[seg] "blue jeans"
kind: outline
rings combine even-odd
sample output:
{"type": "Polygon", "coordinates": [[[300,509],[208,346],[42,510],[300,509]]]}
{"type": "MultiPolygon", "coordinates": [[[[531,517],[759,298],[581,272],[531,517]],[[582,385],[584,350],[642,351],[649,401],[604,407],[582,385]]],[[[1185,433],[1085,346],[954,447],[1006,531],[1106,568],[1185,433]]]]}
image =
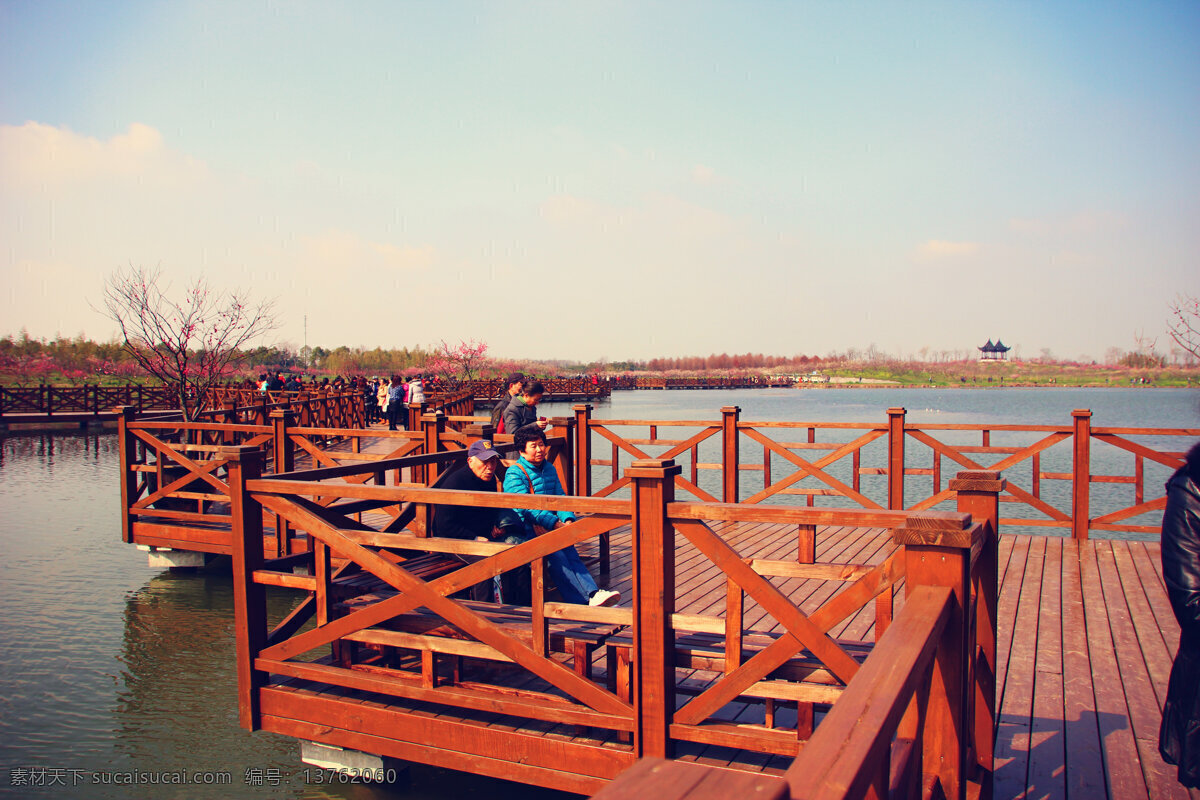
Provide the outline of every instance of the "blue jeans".
{"type": "MultiPolygon", "coordinates": [[[[547,570],[549,576],[565,602],[584,605],[588,604],[591,595],[597,591],[598,587],[573,545],[545,556],[547,570]]],[[[504,541],[509,544],[520,544],[534,537],[523,534],[508,536],[504,541]]]]}

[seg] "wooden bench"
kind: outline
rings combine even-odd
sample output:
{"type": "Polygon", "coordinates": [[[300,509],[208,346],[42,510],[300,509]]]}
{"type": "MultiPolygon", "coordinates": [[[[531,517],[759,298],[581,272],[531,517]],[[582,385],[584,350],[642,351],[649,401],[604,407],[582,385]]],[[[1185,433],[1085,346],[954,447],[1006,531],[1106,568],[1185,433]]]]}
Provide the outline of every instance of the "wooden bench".
{"type": "MultiPolygon", "coordinates": [[[[739,696],[764,705],[764,726],[770,729],[776,728],[775,712],[779,703],[796,703],[796,737],[804,741],[812,735],[814,706],[833,704],[844,688],[818,659],[802,654],[793,657],[741,692],[739,696]]],[[[675,668],[726,673],[739,666],[779,639],[784,634],[747,629],[742,631],[740,657],[735,664],[731,659],[724,634],[698,631],[678,631],[675,640],[675,668]]],[[[607,687],[621,699],[631,701],[633,694],[633,675],[631,665],[633,639],[631,631],[624,630],[609,637],[605,642],[607,687]]],[[[860,663],[865,660],[873,647],[873,643],[838,640],[838,644],[860,663]]],[[[676,685],[676,691],[685,694],[699,694],[708,686],[708,681],[683,682],[676,685]]],[[[619,738],[624,742],[628,736],[620,733],[619,738]]]]}
{"type": "MultiPolygon", "coordinates": [[[[373,628],[343,637],[352,646],[342,648],[336,656],[343,666],[350,666],[355,656],[355,644],[367,644],[387,661],[393,651],[411,650],[420,653],[422,685],[430,689],[443,682],[438,674],[439,656],[451,656],[452,663],[451,683],[462,681],[463,657],[499,662],[511,662],[508,657],[488,645],[479,642],[433,613],[420,608],[394,617],[373,628]]],[[[595,652],[622,626],[610,624],[546,618],[545,644],[548,652],[569,655],[575,673],[590,680],[595,652]]],[[[532,608],[465,599],[462,604],[530,647],[534,647],[532,608]]],[[[335,608],[339,615],[366,607],[395,594],[388,592],[377,592],[343,600],[335,608]]]]}
{"type": "MultiPolygon", "coordinates": [[[[784,636],[777,632],[733,626],[731,632],[724,617],[675,614],[672,621],[676,633],[674,647],[675,667],[721,673],[730,673],[784,636]]],[[[807,739],[813,731],[815,706],[833,704],[844,688],[817,658],[802,653],[791,658],[739,694],[743,697],[764,701],[767,727],[774,727],[775,705],[779,702],[796,702],[798,738],[807,739]]],[[[893,597],[886,567],[891,561],[878,567],[870,565],[746,559],[746,564],[760,576],[825,582],[858,583],[857,597],[869,602],[874,591],[877,638],[891,621],[893,608],[893,597]]],[[[631,632],[626,631],[610,636],[606,643],[607,687],[625,701],[633,697],[631,661],[633,645],[631,632]]],[[[740,623],[744,606],[743,590],[732,581],[727,581],[725,614],[740,623]]],[[[873,643],[838,639],[839,646],[860,663],[870,654],[873,643]]],[[[801,556],[810,560],[814,551],[812,526],[801,526],[801,556]],[[810,538],[806,554],[804,544],[805,527],[810,538]]],[[[682,693],[698,691],[684,683],[677,687],[682,693]]],[[[851,603],[841,611],[853,611],[856,603],[851,603]]]]}

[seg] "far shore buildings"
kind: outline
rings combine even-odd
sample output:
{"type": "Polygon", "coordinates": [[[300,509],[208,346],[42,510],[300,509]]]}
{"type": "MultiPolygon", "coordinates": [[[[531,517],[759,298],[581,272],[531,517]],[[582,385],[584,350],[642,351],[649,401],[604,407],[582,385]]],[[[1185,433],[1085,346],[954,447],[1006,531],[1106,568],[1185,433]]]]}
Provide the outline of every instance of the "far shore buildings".
{"type": "Polygon", "coordinates": [[[985,345],[978,348],[981,351],[980,362],[997,361],[1006,361],[1008,357],[1008,353],[1011,348],[1004,345],[998,338],[994,343],[989,339],[985,345]]]}

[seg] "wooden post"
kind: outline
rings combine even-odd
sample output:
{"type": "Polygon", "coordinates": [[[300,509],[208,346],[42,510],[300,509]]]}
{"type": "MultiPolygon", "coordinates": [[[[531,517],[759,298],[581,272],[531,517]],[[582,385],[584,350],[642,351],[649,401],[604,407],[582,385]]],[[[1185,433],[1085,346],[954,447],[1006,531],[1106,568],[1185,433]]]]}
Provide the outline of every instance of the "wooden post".
{"type": "MultiPolygon", "coordinates": [[[[273,473],[278,474],[294,471],[294,444],[288,433],[288,428],[294,424],[294,412],[287,409],[276,409],[271,412],[270,417],[273,428],[273,473]]],[[[294,533],[283,515],[275,514],[276,557],[293,554],[291,548],[294,533]]]]}
{"type": "MultiPolygon", "coordinates": [[[[233,425],[237,423],[237,404],[235,399],[225,399],[222,404],[224,412],[222,416],[222,421],[227,425],[233,425]]],[[[235,440],[236,432],[227,430],[222,432],[221,437],[221,441],[222,445],[229,446],[239,443],[235,440]]]]}
{"type": "Polygon", "coordinates": [[[259,691],[266,681],[266,674],[254,668],[254,662],[267,640],[266,604],[264,587],[254,582],[253,573],[263,567],[262,505],[246,491],[246,483],[261,477],[263,454],[259,448],[237,446],[220,448],[217,455],[227,460],[232,524],[232,562],[239,719],[241,726],[249,730],[259,729],[259,691]]]}
{"type": "Polygon", "coordinates": [[[554,435],[563,437],[564,441],[563,446],[555,456],[555,466],[566,495],[575,495],[575,481],[576,477],[574,467],[574,417],[555,417],[550,419],[550,425],[549,429],[554,435]]]}
{"type": "Polygon", "coordinates": [[[739,503],[739,484],[740,474],[739,451],[739,437],[737,427],[741,408],[737,406],[726,406],[721,409],[722,415],[722,425],[723,503],[739,503]]]}
{"type": "MultiPolygon", "coordinates": [[[[438,410],[431,413],[423,414],[420,419],[420,428],[424,439],[423,451],[426,455],[442,451],[442,437],[445,433],[446,419],[443,411],[438,410]]],[[[421,481],[427,485],[431,485],[437,480],[439,473],[439,465],[431,464],[423,468],[423,477],[421,481]]]]}
{"type": "Polygon", "coordinates": [[[277,409],[271,412],[270,417],[273,428],[273,443],[274,473],[279,474],[294,471],[294,445],[288,433],[288,428],[294,426],[294,412],[286,409],[277,409]]]}
{"type": "Polygon", "coordinates": [[[904,547],[906,596],[921,586],[940,586],[952,589],[955,603],[936,650],[925,716],[922,748],[924,756],[923,772],[939,780],[945,797],[951,800],[965,800],[967,785],[967,755],[971,728],[968,724],[969,705],[967,699],[970,658],[968,654],[974,653],[973,630],[970,626],[971,556],[973,545],[984,536],[986,525],[982,524],[955,529],[930,529],[920,517],[914,517],[905,527],[893,530],[893,542],[904,547]]]}
{"type": "Polygon", "coordinates": [[[462,433],[469,439],[474,440],[478,439],[492,442],[495,434],[493,426],[489,423],[473,424],[467,426],[462,429],[462,433]]]}
{"type": "Polygon", "coordinates": [[[129,512],[130,506],[137,498],[138,474],[131,469],[136,462],[137,439],[129,429],[129,425],[135,418],[135,409],[129,405],[118,408],[118,427],[119,467],[121,478],[121,528],[123,541],[130,544],[133,540],[132,528],[133,520],[129,512]]]}
{"type": "MultiPolygon", "coordinates": [[[[593,406],[589,404],[574,405],[575,446],[574,453],[575,495],[587,497],[592,495],[592,483],[591,476],[592,466],[590,421],[593,406]]],[[[598,542],[599,572],[602,579],[607,583],[611,577],[611,559],[610,532],[600,534],[598,542]]]]}
{"type": "Polygon", "coordinates": [[[963,471],[949,482],[949,488],[957,493],[957,505],[960,512],[971,514],[973,520],[988,523],[986,533],[975,569],[978,584],[975,604],[975,650],[973,654],[971,698],[973,723],[971,756],[977,782],[981,785],[980,800],[989,800],[992,796],[992,778],[994,771],[994,729],[996,717],[998,558],[999,496],[1006,483],[997,471],[963,471]]]}
{"type": "Polygon", "coordinates": [[[634,460],[624,474],[632,480],[633,604],[636,673],[634,754],[638,757],[652,756],[668,758],[673,756],[673,744],[668,733],[675,707],[674,635],[672,618],[675,608],[674,530],[667,516],[666,507],[674,498],[674,478],[682,469],[671,460],[634,460]]]}
{"type": "Polygon", "coordinates": [[[1074,433],[1073,444],[1074,450],[1072,488],[1072,537],[1078,541],[1088,540],[1090,517],[1090,422],[1092,411],[1085,409],[1076,409],[1071,413],[1074,420],[1074,433]]]}
{"type": "Polygon", "coordinates": [[[892,510],[904,510],[905,424],[906,409],[902,407],[888,408],[888,508],[892,510]]]}
{"type": "Polygon", "coordinates": [[[807,564],[811,564],[815,563],[815,551],[816,543],[815,538],[816,528],[816,524],[798,524],[798,545],[797,559],[798,563],[807,564]]]}
{"type": "Polygon", "coordinates": [[[408,420],[406,424],[406,428],[411,431],[418,431],[421,418],[427,413],[428,403],[415,403],[407,405],[408,415],[408,420]]]}
{"type": "MultiPolygon", "coordinates": [[[[445,430],[445,415],[440,409],[432,413],[423,414],[420,418],[420,429],[423,435],[423,453],[430,454],[442,451],[441,438],[445,430]]],[[[430,535],[432,516],[432,505],[425,503],[417,504],[414,521],[414,526],[417,536],[426,537],[430,535]]],[[[438,464],[411,467],[411,478],[413,482],[430,486],[437,480],[439,472],[438,464]]]]}
{"type": "Polygon", "coordinates": [[[573,405],[573,410],[575,414],[575,449],[574,466],[576,475],[575,479],[576,495],[581,496],[590,496],[592,492],[591,469],[590,423],[593,406],[589,404],[573,405]]]}

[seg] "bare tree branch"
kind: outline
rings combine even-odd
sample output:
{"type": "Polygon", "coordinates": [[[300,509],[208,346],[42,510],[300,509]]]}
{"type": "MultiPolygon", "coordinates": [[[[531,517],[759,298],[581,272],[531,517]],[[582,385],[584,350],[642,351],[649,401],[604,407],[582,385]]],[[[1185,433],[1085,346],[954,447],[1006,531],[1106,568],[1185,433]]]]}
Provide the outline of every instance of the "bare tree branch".
{"type": "Polygon", "coordinates": [[[1181,348],[1190,353],[1193,358],[1200,359],[1200,297],[1181,293],[1176,298],[1169,306],[1171,314],[1168,320],[1168,332],[1171,337],[1181,348]]]}
{"type": "Polygon", "coordinates": [[[116,271],[105,280],[102,312],[120,326],[124,348],[146,372],[176,389],[178,401],[186,419],[193,419],[203,408],[208,389],[223,378],[235,364],[246,356],[246,346],[277,327],[273,299],[252,304],[245,292],[213,290],[203,277],[184,288],[182,301],[169,299],[170,284],[164,282],[161,270],[130,266],[116,271]]]}

